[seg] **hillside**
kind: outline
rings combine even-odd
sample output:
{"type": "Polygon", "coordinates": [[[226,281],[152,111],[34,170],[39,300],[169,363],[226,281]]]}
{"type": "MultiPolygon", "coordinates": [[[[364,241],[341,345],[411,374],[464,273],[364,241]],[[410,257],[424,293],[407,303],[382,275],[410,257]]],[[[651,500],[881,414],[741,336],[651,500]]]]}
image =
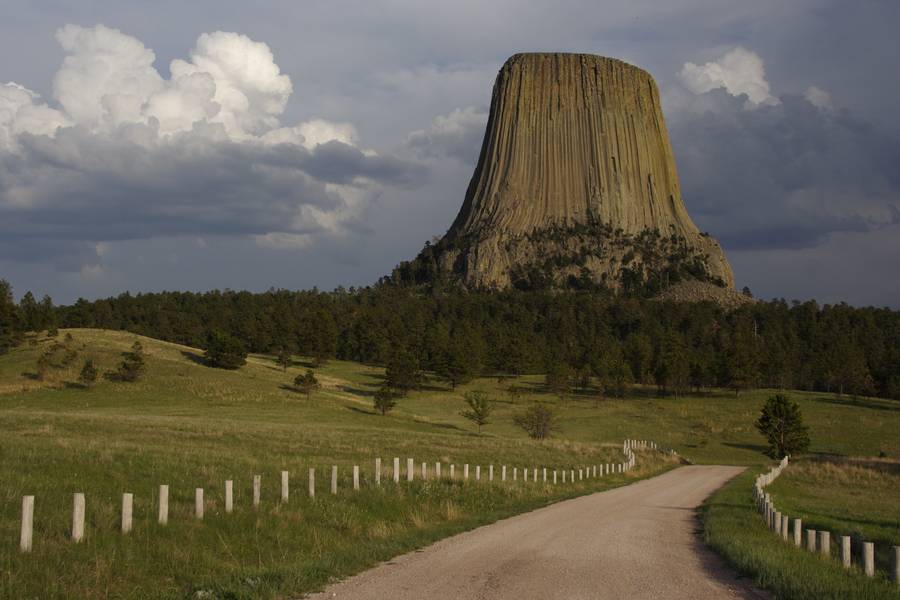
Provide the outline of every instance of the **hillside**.
{"type": "MultiPolygon", "coordinates": [[[[546,392],[541,375],[504,380],[481,378],[454,390],[431,378],[383,418],[371,409],[372,395],[383,379],[383,369],[334,359],[315,372],[324,386],[308,400],[289,384],[308,365],[298,357],[284,373],[269,355],[251,355],[246,366],[234,372],[204,367],[200,350],[121,332],[71,328],[60,331],[59,342],[70,332],[78,357],[68,369],[51,370],[45,382],[30,378],[40,352],[53,342],[42,335],[33,347],[26,343],[0,359],[0,478],[5,482],[0,504],[1,597],[46,597],[96,597],[99,589],[115,597],[180,597],[208,590],[217,597],[269,597],[312,590],[334,576],[351,572],[449,534],[571,495],[624,483],[672,465],[647,461],[635,474],[558,491],[494,486],[464,492],[457,486],[416,485],[410,492],[370,493],[311,502],[304,497],[306,469],[314,466],[321,475],[324,494],[327,468],[339,465],[342,489],[349,485],[349,466],[359,463],[369,476],[373,458],[408,457],[429,462],[561,467],[615,460],[623,437],[654,439],[695,462],[763,464],[761,439],[751,425],[768,391],[659,398],[639,385],[624,399],[602,400],[587,390],[562,398],[546,392]],[[147,372],[135,383],[102,381],[85,390],[73,383],[84,358],[94,358],[102,371],[113,368],[137,338],[147,354],[147,372]],[[529,440],[512,422],[512,417],[538,398],[557,409],[559,434],[545,443],[529,440]],[[496,410],[481,437],[461,415],[463,393],[474,388],[486,391],[496,400],[496,410]],[[22,495],[36,495],[36,548],[26,561],[15,547],[22,495]],[[67,539],[72,497],[76,490],[87,494],[89,522],[86,543],[74,546],[67,539]],[[163,482],[172,488],[172,521],[163,532],[154,523],[156,486],[163,482]],[[117,533],[121,492],[135,495],[135,530],[129,539],[117,533]],[[201,524],[190,519],[195,486],[207,488],[207,519],[201,524]],[[279,470],[292,472],[292,501],[286,508],[277,505],[279,470]],[[221,486],[225,479],[235,480],[235,515],[222,515],[221,486]],[[257,514],[248,509],[252,475],[262,474],[263,509],[257,514]]],[[[795,393],[813,433],[812,452],[900,456],[900,412],[891,401],[795,393]]]]}

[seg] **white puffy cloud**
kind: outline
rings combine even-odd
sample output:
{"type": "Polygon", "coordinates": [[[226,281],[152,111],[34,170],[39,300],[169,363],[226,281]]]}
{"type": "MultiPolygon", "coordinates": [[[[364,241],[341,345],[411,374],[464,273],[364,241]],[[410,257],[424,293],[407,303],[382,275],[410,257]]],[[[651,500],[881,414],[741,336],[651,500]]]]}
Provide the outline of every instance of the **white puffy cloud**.
{"type": "Polygon", "coordinates": [[[488,117],[488,113],[484,109],[471,106],[460,109],[455,109],[448,114],[435,117],[431,125],[428,129],[414,131],[408,136],[407,144],[425,157],[435,157],[443,155],[454,157],[466,163],[473,162],[478,153],[488,117]]]}
{"type": "Polygon", "coordinates": [[[828,110],[834,108],[830,94],[826,91],[816,86],[811,86],[805,91],[804,96],[808,102],[821,109],[828,110]]]}
{"type": "Polygon", "coordinates": [[[746,95],[751,105],[778,104],[778,99],[770,94],[769,84],[765,76],[765,70],[763,62],[759,55],[742,47],[736,47],[717,60],[698,65],[691,62],[685,63],[680,73],[681,80],[689,90],[696,94],[702,94],[717,89],[724,89],[733,96],[746,95]]]}
{"type": "Polygon", "coordinates": [[[251,236],[261,246],[288,249],[306,248],[322,235],[336,236],[356,226],[382,183],[407,184],[421,171],[416,165],[356,147],[359,139],[354,125],[316,119],[286,127],[279,121],[293,88],[289,77],[281,72],[268,46],[236,33],[218,32],[201,34],[187,59],[172,60],[168,79],[154,68],[155,54],[134,37],[101,25],[89,28],[66,24],[56,35],[66,55],[52,83],[57,108],[44,104],[35,93],[15,83],[0,84],[0,237],[0,258],[19,252],[29,241],[42,247],[32,255],[91,253],[98,242],[168,236],[218,234],[251,236]]]}

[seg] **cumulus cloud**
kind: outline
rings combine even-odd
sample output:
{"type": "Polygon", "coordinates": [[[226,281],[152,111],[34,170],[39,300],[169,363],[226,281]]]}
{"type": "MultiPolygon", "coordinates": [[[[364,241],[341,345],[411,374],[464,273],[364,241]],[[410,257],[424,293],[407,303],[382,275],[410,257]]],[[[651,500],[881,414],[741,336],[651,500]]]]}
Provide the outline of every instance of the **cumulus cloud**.
{"type": "Polygon", "coordinates": [[[724,89],[733,96],[746,95],[750,104],[754,106],[778,103],[778,99],[770,94],[769,84],[766,79],[763,61],[757,54],[742,47],[738,47],[729,51],[717,60],[698,65],[691,62],[685,63],[680,73],[681,80],[687,88],[696,94],[702,94],[717,89],[724,89]]]}
{"type": "Polygon", "coordinates": [[[77,254],[99,242],[173,235],[231,234],[253,236],[260,245],[294,249],[308,247],[320,235],[337,235],[356,226],[381,184],[410,185],[420,176],[420,166],[358,147],[358,135],[353,125],[317,119],[285,127],[279,120],[292,91],[290,77],[281,73],[268,46],[236,33],[218,32],[201,34],[187,59],[172,60],[167,79],[154,68],[155,54],[135,38],[102,25],[86,28],[68,24],[56,33],[66,56],[53,81],[54,107],[23,86],[11,82],[0,86],[0,233],[6,241],[0,248],[5,257],[12,246],[39,245],[42,252],[77,254]]]}
{"type": "Polygon", "coordinates": [[[412,132],[407,139],[407,145],[415,150],[422,156],[431,158],[443,156],[449,156],[466,163],[474,163],[482,141],[488,116],[487,110],[470,106],[460,109],[456,109],[446,115],[437,116],[429,128],[412,132]]]}

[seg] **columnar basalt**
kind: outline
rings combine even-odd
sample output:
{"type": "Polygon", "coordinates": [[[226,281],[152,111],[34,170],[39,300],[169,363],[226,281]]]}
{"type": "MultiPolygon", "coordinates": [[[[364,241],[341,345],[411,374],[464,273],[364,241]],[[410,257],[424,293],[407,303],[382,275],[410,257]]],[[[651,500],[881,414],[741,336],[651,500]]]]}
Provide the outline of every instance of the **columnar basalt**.
{"type": "Polygon", "coordinates": [[[414,262],[401,265],[394,277],[451,281],[472,288],[503,288],[528,282],[558,287],[574,280],[616,288],[628,285],[628,277],[648,281],[654,277],[695,278],[733,287],[733,275],[719,243],[696,228],[683,204],[674,160],[654,80],[646,71],[615,59],[583,54],[530,53],[513,55],[502,67],[494,85],[490,114],[479,159],[460,212],[441,242],[427,247],[414,262]]]}

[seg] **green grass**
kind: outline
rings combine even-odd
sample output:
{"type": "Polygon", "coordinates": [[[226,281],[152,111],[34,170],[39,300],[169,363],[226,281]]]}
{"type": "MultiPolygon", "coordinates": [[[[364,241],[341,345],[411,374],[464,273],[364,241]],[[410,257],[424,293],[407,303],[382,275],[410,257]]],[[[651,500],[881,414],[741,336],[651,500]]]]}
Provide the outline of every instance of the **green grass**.
{"type": "MultiPolygon", "coordinates": [[[[73,385],[83,360],[91,357],[102,371],[113,368],[137,336],[120,331],[71,330],[80,357],[70,368],[52,371],[45,382],[33,378],[37,356],[50,342],[43,337],[0,358],[0,597],[71,597],[182,598],[206,589],[216,597],[264,598],[298,594],[444,536],[567,497],[625,483],[672,467],[657,454],[647,454],[630,475],[552,489],[539,485],[476,485],[443,482],[373,488],[369,485],[374,457],[381,457],[387,469],[393,456],[435,463],[564,467],[618,461],[622,438],[653,439],[697,463],[763,465],[762,439],[752,426],[768,392],[656,398],[652,389],[636,388],[628,399],[597,402],[588,393],[561,400],[544,392],[541,377],[522,377],[513,382],[525,391],[515,400],[505,391],[509,383],[486,377],[454,390],[435,380],[401,400],[386,418],[374,413],[371,396],[383,379],[383,369],[334,360],[315,371],[324,388],[308,399],[289,385],[308,366],[300,360],[283,373],[272,357],[255,355],[237,372],[206,368],[195,349],[142,338],[149,364],[145,376],[134,384],[100,381],[89,391],[73,385]],[[561,434],[546,443],[533,442],[512,424],[512,415],[537,398],[555,406],[560,416],[561,434]],[[498,404],[482,436],[460,414],[465,390],[486,390],[498,404]],[[21,496],[36,495],[35,551],[27,558],[17,551],[21,496]],[[88,520],[86,542],[77,546],[67,540],[72,498],[76,490],[87,494],[88,520]],[[350,466],[361,465],[365,489],[328,497],[326,468],[340,466],[342,491],[349,487],[350,466]],[[121,492],[135,494],[135,531],[126,538],[117,533],[121,492]],[[169,527],[154,524],[156,485],[170,484],[172,508],[169,527]],[[292,472],[292,497],[288,506],[277,506],[279,470],[292,472]],[[206,488],[206,520],[200,524],[191,519],[194,487],[206,488]],[[250,509],[251,478],[256,473],[263,475],[263,508],[257,513],[250,509]],[[222,515],[223,480],[234,479],[236,514],[222,515]],[[312,466],[320,473],[317,500],[305,498],[306,470],[312,466]]],[[[820,394],[794,393],[813,432],[813,452],[855,455],[884,453],[900,457],[900,405],[874,399],[852,402],[820,394]]]]}
{"type": "MultiPolygon", "coordinates": [[[[900,589],[881,574],[875,579],[869,579],[855,571],[851,573],[845,572],[839,561],[823,557],[795,547],[792,542],[784,542],[770,530],[756,511],[750,491],[756,474],[763,469],[751,469],[728,483],[706,501],[702,510],[706,542],[739,571],[753,578],[758,585],[771,591],[780,599],[806,600],[895,599],[900,598],[900,589]]],[[[896,511],[897,497],[884,499],[894,503],[896,511]]],[[[792,467],[788,468],[781,477],[786,477],[792,467]]],[[[775,495],[776,504],[781,504],[779,497],[775,495]]],[[[794,514],[804,514],[799,508],[794,514]]]]}

